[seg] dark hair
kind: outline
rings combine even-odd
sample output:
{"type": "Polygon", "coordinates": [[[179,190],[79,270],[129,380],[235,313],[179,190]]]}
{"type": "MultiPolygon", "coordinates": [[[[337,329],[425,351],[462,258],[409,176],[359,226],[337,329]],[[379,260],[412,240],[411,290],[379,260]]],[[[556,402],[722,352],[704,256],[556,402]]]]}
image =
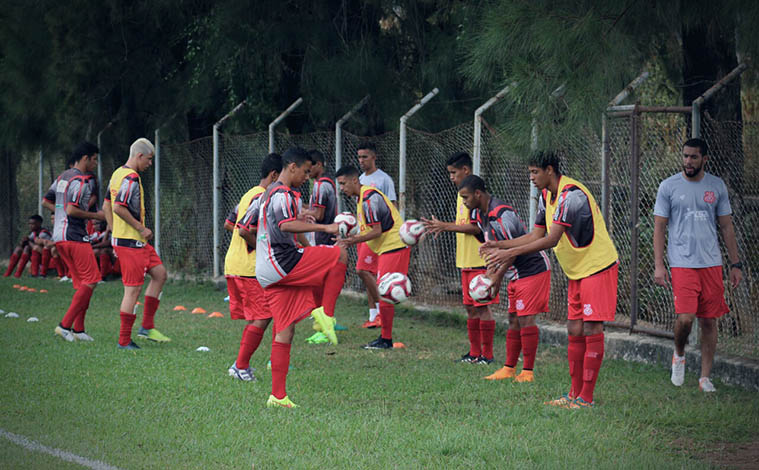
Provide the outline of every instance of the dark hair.
{"type": "Polygon", "coordinates": [[[465,178],[459,186],[458,189],[461,190],[465,188],[473,192],[479,190],[482,192],[486,192],[486,186],[484,180],[480,177],[476,175],[470,175],[465,178]]]}
{"type": "Polygon", "coordinates": [[[337,172],[335,176],[336,178],[341,176],[354,177],[358,177],[360,173],[359,172],[355,167],[348,165],[340,168],[337,172]]]}
{"type": "Polygon", "coordinates": [[[377,152],[377,148],[374,142],[368,141],[364,141],[366,142],[361,143],[358,148],[357,150],[368,150],[372,151],[376,156],[377,152]]]}
{"type": "Polygon", "coordinates": [[[446,162],[446,166],[452,166],[455,168],[460,169],[466,167],[472,168],[472,160],[468,153],[464,152],[456,152],[450,156],[446,162]]]}
{"type": "Polygon", "coordinates": [[[97,146],[89,142],[84,141],[76,146],[69,159],[67,163],[74,164],[78,163],[81,159],[85,157],[100,153],[97,146]]]}
{"type": "Polygon", "coordinates": [[[703,140],[699,138],[691,138],[684,143],[683,146],[698,147],[702,156],[706,156],[708,153],[708,148],[707,143],[703,140]]]}
{"type": "Polygon", "coordinates": [[[324,155],[318,150],[314,149],[308,152],[310,160],[314,164],[321,162],[323,166],[325,163],[325,159],[324,155]]]}
{"type": "Polygon", "coordinates": [[[560,158],[554,151],[537,151],[530,155],[528,162],[528,166],[538,167],[544,170],[549,166],[553,167],[556,174],[561,174],[559,165],[560,163],[560,158]]]}
{"type": "Polygon", "coordinates": [[[29,217],[29,220],[34,220],[40,223],[44,222],[43,221],[43,218],[39,215],[38,214],[34,214],[29,217]]]}
{"type": "Polygon", "coordinates": [[[282,167],[283,169],[291,163],[295,163],[298,167],[302,166],[305,162],[310,161],[310,159],[307,151],[300,147],[291,147],[283,154],[282,159],[282,167]]]}
{"type": "Polygon", "coordinates": [[[265,178],[273,171],[281,172],[282,166],[282,158],[279,154],[275,153],[271,153],[263,159],[261,166],[261,179],[265,178]]]}

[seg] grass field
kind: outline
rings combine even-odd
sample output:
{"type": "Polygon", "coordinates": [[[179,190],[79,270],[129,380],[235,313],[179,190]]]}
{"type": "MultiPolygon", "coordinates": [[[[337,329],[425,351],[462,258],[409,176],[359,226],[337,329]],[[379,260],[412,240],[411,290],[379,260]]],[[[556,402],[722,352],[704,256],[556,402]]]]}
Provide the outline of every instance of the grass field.
{"type": "MultiPolygon", "coordinates": [[[[52,334],[72,295],[71,285],[49,280],[22,279],[26,286],[49,289],[47,295],[13,290],[14,278],[0,278],[0,308],[21,314],[18,319],[0,318],[0,428],[46,445],[122,468],[222,469],[381,468],[710,468],[714,463],[704,456],[721,444],[759,441],[757,394],[717,383],[718,393],[707,397],[697,390],[697,376],[689,374],[681,390],[669,385],[668,370],[612,360],[604,362],[593,410],[563,410],[542,405],[567,390],[568,377],[564,350],[541,345],[536,366],[536,384],[494,383],[480,379],[502,364],[504,337],[499,331],[496,341],[496,363],[488,367],[453,363],[468,348],[464,324],[450,315],[399,309],[394,340],[406,343],[407,349],[382,352],[361,350],[358,346],[379,334],[359,327],[366,304],[341,297],[337,315],[340,323],[349,326],[337,347],[306,345],[303,340],[312,333],[308,319],[296,331],[287,392],[301,408],[290,410],[264,408],[271,387],[266,365],[271,338],[269,333],[251,361],[259,381],[241,384],[227,376],[227,368],[235,358],[243,323],[229,321],[224,296],[210,285],[175,282],[167,284],[156,320],[158,328],[174,340],[166,345],[137,340],[143,348],[136,352],[116,350],[121,284],[117,281],[97,287],[87,319],[87,331],[97,340],[93,343],[66,343],[52,334]],[[225,320],[170,310],[177,304],[225,312],[225,320]],[[39,317],[39,323],[25,322],[30,315],[39,317]],[[211,352],[195,352],[198,346],[207,346],[211,352]]],[[[0,467],[17,469],[82,468],[1,440],[0,467]]]]}

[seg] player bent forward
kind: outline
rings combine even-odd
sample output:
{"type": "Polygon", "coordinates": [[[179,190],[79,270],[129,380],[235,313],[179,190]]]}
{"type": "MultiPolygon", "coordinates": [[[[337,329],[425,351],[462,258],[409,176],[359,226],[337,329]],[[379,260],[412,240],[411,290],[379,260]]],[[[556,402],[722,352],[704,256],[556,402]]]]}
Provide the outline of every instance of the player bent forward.
{"type": "MultiPolygon", "coordinates": [[[[530,382],[534,380],[533,369],[539,341],[539,331],[535,321],[536,315],[547,311],[550,293],[550,262],[543,251],[516,256],[512,264],[504,264],[489,273],[489,277],[494,281],[494,287],[498,290],[505,275],[509,280],[508,288],[509,306],[509,327],[506,340],[506,359],[504,367],[484,378],[491,380],[499,380],[514,378],[516,382],[530,382]],[[523,371],[517,376],[515,370],[520,353],[524,353],[523,371]]],[[[493,197],[486,191],[485,183],[480,177],[473,175],[464,179],[459,188],[459,194],[470,211],[485,240],[509,241],[527,234],[524,224],[518,216],[515,209],[499,199],[493,197]]]]}
{"type": "Polygon", "coordinates": [[[617,301],[618,259],[617,250],[608,234],[600,209],[590,191],[581,183],[560,173],[558,156],[552,152],[538,152],[533,155],[528,166],[531,180],[541,192],[535,226],[530,233],[514,240],[483,243],[483,251],[489,264],[511,263],[518,256],[552,248],[564,272],[569,279],[568,292],[568,357],[571,386],[569,393],[546,404],[572,408],[591,407],[596,383],[604,355],[604,321],[614,321],[617,301]],[[504,251],[498,248],[509,248],[504,251]]]}
{"type": "Polygon", "coordinates": [[[324,232],[336,234],[338,230],[337,224],[326,225],[309,223],[299,218],[298,210],[300,194],[293,190],[306,181],[311,163],[307,152],[300,148],[291,148],[282,155],[282,170],[277,181],[268,187],[262,199],[259,215],[256,250],[256,276],[264,290],[274,321],[271,357],[272,381],[272,392],[267,402],[267,407],[279,407],[292,408],[296,406],[287,395],[286,382],[289,366],[291,346],[296,324],[311,313],[333,343],[337,342],[334,331],[334,322],[324,312],[334,314],[334,306],[344,283],[347,258],[346,252],[340,246],[298,246],[298,235],[310,232],[324,232]],[[322,298],[321,307],[317,308],[320,293],[322,298]]]}

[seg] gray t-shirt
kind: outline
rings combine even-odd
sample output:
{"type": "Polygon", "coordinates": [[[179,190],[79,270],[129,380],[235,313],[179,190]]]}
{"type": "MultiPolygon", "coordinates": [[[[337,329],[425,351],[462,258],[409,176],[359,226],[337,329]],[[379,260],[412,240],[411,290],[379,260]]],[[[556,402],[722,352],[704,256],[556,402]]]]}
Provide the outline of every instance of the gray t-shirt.
{"type": "Polygon", "coordinates": [[[377,189],[387,196],[390,201],[397,201],[397,198],[393,181],[385,172],[378,168],[376,171],[369,175],[362,173],[359,178],[361,185],[371,186],[377,189]]]}
{"type": "Polygon", "coordinates": [[[726,187],[722,179],[706,172],[701,181],[696,182],[688,181],[681,172],[663,180],[658,189],[654,215],[668,218],[668,229],[669,235],[667,251],[670,267],[702,268],[722,265],[722,258],[717,236],[717,217],[732,214],[726,187]]]}

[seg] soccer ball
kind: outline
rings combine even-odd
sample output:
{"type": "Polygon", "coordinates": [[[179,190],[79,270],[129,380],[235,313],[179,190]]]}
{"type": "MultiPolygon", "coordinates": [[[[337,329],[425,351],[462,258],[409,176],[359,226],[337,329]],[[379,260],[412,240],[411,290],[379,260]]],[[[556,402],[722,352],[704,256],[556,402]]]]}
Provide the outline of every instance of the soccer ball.
{"type": "Polygon", "coordinates": [[[356,218],[352,213],[348,212],[342,212],[335,217],[334,222],[338,224],[338,230],[340,237],[345,238],[349,236],[359,235],[359,227],[358,222],[356,218]]]}
{"type": "Polygon", "coordinates": [[[479,274],[472,278],[469,284],[469,293],[473,300],[479,303],[487,302],[492,300],[497,296],[492,281],[483,274],[479,274]]]}
{"type": "Polygon", "coordinates": [[[381,276],[378,283],[378,288],[381,299],[382,300],[388,303],[397,304],[406,300],[411,293],[411,284],[407,276],[401,273],[396,272],[392,273],[386,273],[381,276]]]}
{"type": "Polygon", "coordinates": [[[400,227],[399,234],[402,241],[409,246],[413,246],[418,243],[425,232],[425,226],[417,220],[410,219],[404,222],[400,227]]]}

